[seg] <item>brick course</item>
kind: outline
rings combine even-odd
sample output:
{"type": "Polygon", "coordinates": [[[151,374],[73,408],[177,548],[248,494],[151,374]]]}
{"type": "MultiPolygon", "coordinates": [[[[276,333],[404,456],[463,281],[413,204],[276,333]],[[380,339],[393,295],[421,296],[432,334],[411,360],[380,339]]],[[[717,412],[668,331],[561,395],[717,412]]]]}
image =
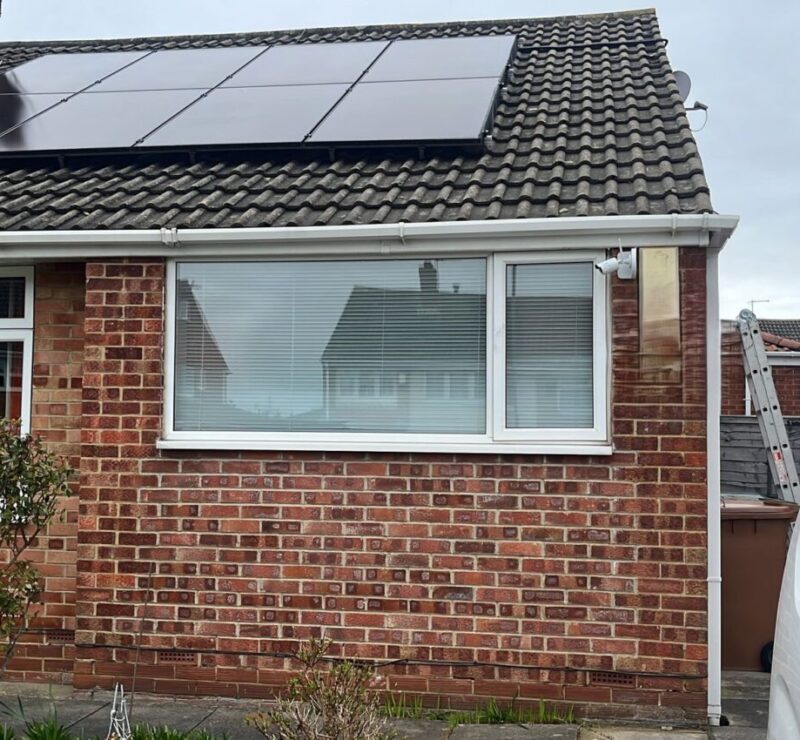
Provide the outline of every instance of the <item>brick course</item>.
{"type": "Polygon", "coordinates": [[[505,695],[582,705],[595,717],[705,715],[706,617],[705,261],[700,250],[681,251],[682,361],[680,382],[660,385],[641,379],[637,283],[613,280],[613,431],[616,453],[611,457],[279,452],[159,452],[155,445],[161,427],[164,267],[160,260],[95,261],[87,263],[82,403],[81,471],[74,686],[88,688],[131,675],[138,632],[143,617],[138,689],[167,693],[269,696],[281,689],[294,666],[286,657],[304,638],[324,632],[336,640],[334,654],[392,663],[381,669],[386,689],[449,698],[454,707],[505,695]],[[602,685],[600,671],[622,673],[622,685],[602,685]]]}

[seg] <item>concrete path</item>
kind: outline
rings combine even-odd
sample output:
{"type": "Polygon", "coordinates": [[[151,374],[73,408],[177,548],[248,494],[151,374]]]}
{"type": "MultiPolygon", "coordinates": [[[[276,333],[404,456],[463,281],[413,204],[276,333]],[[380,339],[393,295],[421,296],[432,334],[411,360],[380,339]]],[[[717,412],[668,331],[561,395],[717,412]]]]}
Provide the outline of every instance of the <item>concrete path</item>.
{"type": "MultiPolygon", "coordinates": [[[[605,724],[516,726],[508,725],[462,725],[451,731],[445,722],[422,720],[396,720],[391,722],[399,737],[411,740],[709,740],[765,740],[768,699],[768,674],[726,674],[723,684],[723,710],[730,720],[732,726],[699,730],[614,726],[605,724]]],[[[141,694],[134,697],[131,713],[133,723],[142,722],[185,730],[200,727],[220,736],[226,733],[231,740],[258,740],[263,736],[244,724],[244,716],[258,707],[258,703],[251,701],[212,698],[174,698],[141,694]]],[[[75,737],[106,737],[112,695],[106,691],[72,693],[71,688],[24,684],[0,683],[0,699],[11,706],[17,706],[17,695],[21,696],[24,709],[28,717],[43,717],[55,710],[63,724],[71,724],[75,737]]],[[[18,727],[22,723],[0,716],[0,721],[18,727]]]]}
{"type": "Polygon", "coordinates": [[[712,728],[711,735],[714,740],[766,740],[767,732],[770,675],[765,673],[725,671],[723,675],[722,690],[722,706],[723,714],[729,722],[729,726],[712,728]]]}

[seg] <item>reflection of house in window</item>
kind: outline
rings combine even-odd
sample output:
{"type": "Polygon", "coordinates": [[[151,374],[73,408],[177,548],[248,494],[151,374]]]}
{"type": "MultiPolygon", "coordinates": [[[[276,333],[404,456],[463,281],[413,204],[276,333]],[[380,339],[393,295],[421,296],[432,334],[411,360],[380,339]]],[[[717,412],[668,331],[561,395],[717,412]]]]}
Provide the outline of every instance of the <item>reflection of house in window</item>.
{"type": "Polygon", "coordinates": [[[324,405],[327,418],[334,421],[340,418],[365,429],[385,427],[389,414],[394,419],[413,419],[415,428],[435,430],[446,418],[449,424],[463,419],[465,433],[485,430],[486,295],[459,292],[457,284],[448,292],[439,291],[437,270],[430,261],[420,267],[420,290],[385,289],[360,286],[354,287],[322,356],[324,405]]]}
{"type": "Polygon", "coordinates": [[[230,371],[217,342],[194,295],[191,285],[188,280],[178,280],[177,284],[176,351],[176,394],[179,399],[196,399],[205,405],[221,405],[227,403],[227,379],[230,371]]]}
{"type": "Polygon", "coordinates": [[[593,420],[593,374],[592,361],[593,353],[592,296],[530,296],[509,294],[506,305],[507,333],[506,405],[507,425],[512,428],[539,427],[589,427],[593,420]]]}

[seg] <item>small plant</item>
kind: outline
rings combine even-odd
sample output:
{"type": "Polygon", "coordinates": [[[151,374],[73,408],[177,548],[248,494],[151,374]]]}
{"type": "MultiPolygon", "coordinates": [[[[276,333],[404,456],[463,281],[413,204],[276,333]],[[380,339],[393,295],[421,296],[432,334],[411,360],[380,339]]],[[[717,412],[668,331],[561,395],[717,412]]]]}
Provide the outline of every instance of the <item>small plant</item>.
{"type": "Polygon", "coordinates": [[[73,736],[65,726],[59,722],[55,715],[45,719],[39,720],[33,720],[26,723],[24,736],[23,740],[72,740],[73,736]]]}
{"type": "Polygon", "coordinates": [[[385,699],[382,711],[384,716],[395,719],[420,719],[427,718],[427,712],[422,702],[422,698],[418,696],[412,697],[410,702],[405,693],[400,694],[388,694],[385,699]]]}
{"type": "Polygon", "coordinates": [[[385,698],[382,712],[384,716],[394,719],[405,719],[446,720],[450,712],[449,701],[447,710],[441,706],[441,697],[437,698],[437,707],[424,707],[422,696],[414,696],[409,700],[405,693],[400,694],[388,694],[385,698]]]}
{"type": "Polygon", "coordinates": [[[0,725],[0,740],[16,740],[17,737],[13,729],[4,725],[0,725]]]}
{"type": "Polygon", "coordinates": [[[336,662],[327,670],[323,670],[320,666],[331,644],[329,639],[313,639],[296,654],[302,666],[300,674],[289,682],[287,696],[278,700],[273,710],[247,715],[246,722],[270,740],[391,740],[396,737],[394,733],[387,730],[377,695],[370,691],[375,679],[375,672],[370,666],[357,665],[349,661],[336,662]]]}
{"type": "Polygon", "coordinates": [[[452,712],[447,717],[448,724],[451,729],[463,724],[516,724],[520,725],[531,724],[573,724],[575,720],[574,712],[572,707],[563,713],[556,708],[549,706],[541,699],[536,709],[516,706],[516,699],[506,706],[500,704],[494,699],[490,699],[484,706],[477,709],[452,712]]]}
{"type": "Polygon", "coordinates": [[[136,725],[132,730],[132,740],[229,740],[228,735],[216,736],[204,730],[195,729],[188,731],[179,731],[166,726],[161,727],[145,725],[136,725]]]}
{"type": "Polygon", "coordinates": [[[2,419],[0,423],[0,550],[7,554],[0,576],[0,678],[4,673],[17,642],[27,626],[31,607],[40,597],[39,574],[34,566],[22,556],[38,535],[56,516],[60,497],[70,495],[68,481],[73,471],[66,462],[45,450],[40,439],[20,434],[19,422],[2,419]]]}

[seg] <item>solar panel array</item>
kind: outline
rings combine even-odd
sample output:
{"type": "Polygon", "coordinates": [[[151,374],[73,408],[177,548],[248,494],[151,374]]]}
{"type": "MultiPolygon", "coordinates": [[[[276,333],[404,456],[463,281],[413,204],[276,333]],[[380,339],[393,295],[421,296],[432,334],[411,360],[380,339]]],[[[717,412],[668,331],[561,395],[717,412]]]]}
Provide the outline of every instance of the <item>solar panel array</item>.
{"type": "Polygon", "coordinates": [[[37,58],[0,75],[0,153],[63,153],[98,150],[217,148],[251,146],[422,145],[430,143],[479,144],[491,120],[500,86],[516,40],[513,35],[453,38],[306,44],[255,47],[68,54],[53,54],[37,58]]]}

